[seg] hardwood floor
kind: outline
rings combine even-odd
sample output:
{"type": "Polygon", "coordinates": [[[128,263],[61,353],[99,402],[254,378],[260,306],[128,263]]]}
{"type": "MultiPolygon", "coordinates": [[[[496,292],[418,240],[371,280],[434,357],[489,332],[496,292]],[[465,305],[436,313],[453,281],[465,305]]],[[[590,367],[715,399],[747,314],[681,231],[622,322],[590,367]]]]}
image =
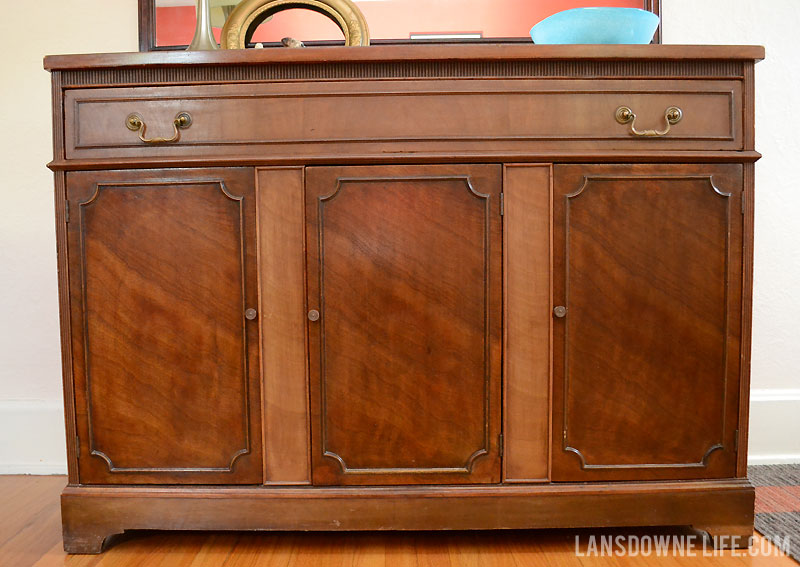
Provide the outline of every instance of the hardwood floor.
{"type": "Polygon", "coordinates": [[[707,565],[717,567],[752,566],[793,566],[796,562],[785,556],[775,556],[772,546],[756,534],[755,545],[760,554],[751,557],[744,551],[726,551],[703,557],[702,548],[694,558],[679,555],[608,557],[587,556],[589,535],[631,538],[646,535],[687,535],[691,531],[679,529],[595,530],[558,530],[479,532],[351,533],[135,532],[119,536],[102,555],[67,556],[62,549],[59,503],[59,493],[66,483],[66,476],[0,476],[0,567],[39,567],[61,565],[73,567],[147,567],[154,566],[209,567],[272,566],[311,567],[380,566],[384,567],[437,566],[463,567],[614,566],[640,565],[657,566],[707,565]],[[581,543],[578,556],[575,548],[576,535],[581,543]]]}

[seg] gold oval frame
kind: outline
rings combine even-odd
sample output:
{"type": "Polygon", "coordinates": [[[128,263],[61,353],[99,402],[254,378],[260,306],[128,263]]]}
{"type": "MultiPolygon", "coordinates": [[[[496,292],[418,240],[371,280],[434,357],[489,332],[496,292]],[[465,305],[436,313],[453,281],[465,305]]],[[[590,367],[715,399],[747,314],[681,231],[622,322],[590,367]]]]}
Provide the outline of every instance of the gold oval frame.
{"type": "Polygon", "coordinates": [[[350,0],[244,0],[237,5],[224,24],[221,35],[221,48],[226,49],[244,49],[256,27],[267,18],[280,11],[296,8],[308,9],[325,15],[337,24],[344,35],[346,46],[369,46],[369,30],[366,20],[358,7],[350,0]]]}

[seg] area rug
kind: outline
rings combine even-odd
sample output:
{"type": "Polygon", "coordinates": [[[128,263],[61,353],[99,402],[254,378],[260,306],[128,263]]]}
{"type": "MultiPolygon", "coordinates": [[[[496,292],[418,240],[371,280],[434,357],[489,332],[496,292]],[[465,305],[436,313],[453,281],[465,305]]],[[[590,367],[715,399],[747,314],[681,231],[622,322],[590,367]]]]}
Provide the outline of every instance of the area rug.
{"type": "Polygon", "coordinates": [[[755,530],[788,553],[794,559],[800,563],[800,464],[792,465],[761,465],[748,467],[748,476],[756,491],[755,502],[755,530]]]}

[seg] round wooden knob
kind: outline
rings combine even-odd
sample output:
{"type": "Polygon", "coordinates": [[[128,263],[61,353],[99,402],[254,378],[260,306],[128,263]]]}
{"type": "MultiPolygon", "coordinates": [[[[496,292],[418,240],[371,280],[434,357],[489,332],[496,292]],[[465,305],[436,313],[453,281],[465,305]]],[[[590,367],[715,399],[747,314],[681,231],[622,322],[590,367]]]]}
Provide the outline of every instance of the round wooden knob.
{"type": "Polygon", "coordinates": [[[245,315],[246,319],[250,320],[254,320],[257,316],[257,311],[253,308],[249,308],[245,311],[245,315]]]}

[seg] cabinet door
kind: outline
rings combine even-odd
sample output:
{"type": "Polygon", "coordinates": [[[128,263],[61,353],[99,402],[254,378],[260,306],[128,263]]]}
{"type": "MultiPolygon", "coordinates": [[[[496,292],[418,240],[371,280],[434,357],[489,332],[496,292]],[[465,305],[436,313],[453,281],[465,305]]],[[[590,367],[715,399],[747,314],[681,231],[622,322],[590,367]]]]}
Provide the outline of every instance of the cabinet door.
{"type": "Polygon", "coordinates": [[[492,165],[321,167],[307,169],[306,201],[313,480],[315,484],[398,484],[499,482],[499,454],[502,288],[501,223],[499,200],[502,168],[492,165]]]}
{"type": "Polygon", "coordinates": [[[566,307],[566,315],[554,320],[554,379],[553,480],[567,481],[734,477],[740,362],[742,259],[742,169],[740,165],[564,165],[554,169],[554,305],[566,307]]]}
{"type": "Polygon", "coordinates": [[[79,471],[80,483],[187,483],[220,484],[262,482],[257,321],[247,320],[245,310],[256,306],[255,210],[252,169],[197,169],[68,173],[67,186],[70,216],[68,227],[73,363],[79,443],[79,471]]]}

